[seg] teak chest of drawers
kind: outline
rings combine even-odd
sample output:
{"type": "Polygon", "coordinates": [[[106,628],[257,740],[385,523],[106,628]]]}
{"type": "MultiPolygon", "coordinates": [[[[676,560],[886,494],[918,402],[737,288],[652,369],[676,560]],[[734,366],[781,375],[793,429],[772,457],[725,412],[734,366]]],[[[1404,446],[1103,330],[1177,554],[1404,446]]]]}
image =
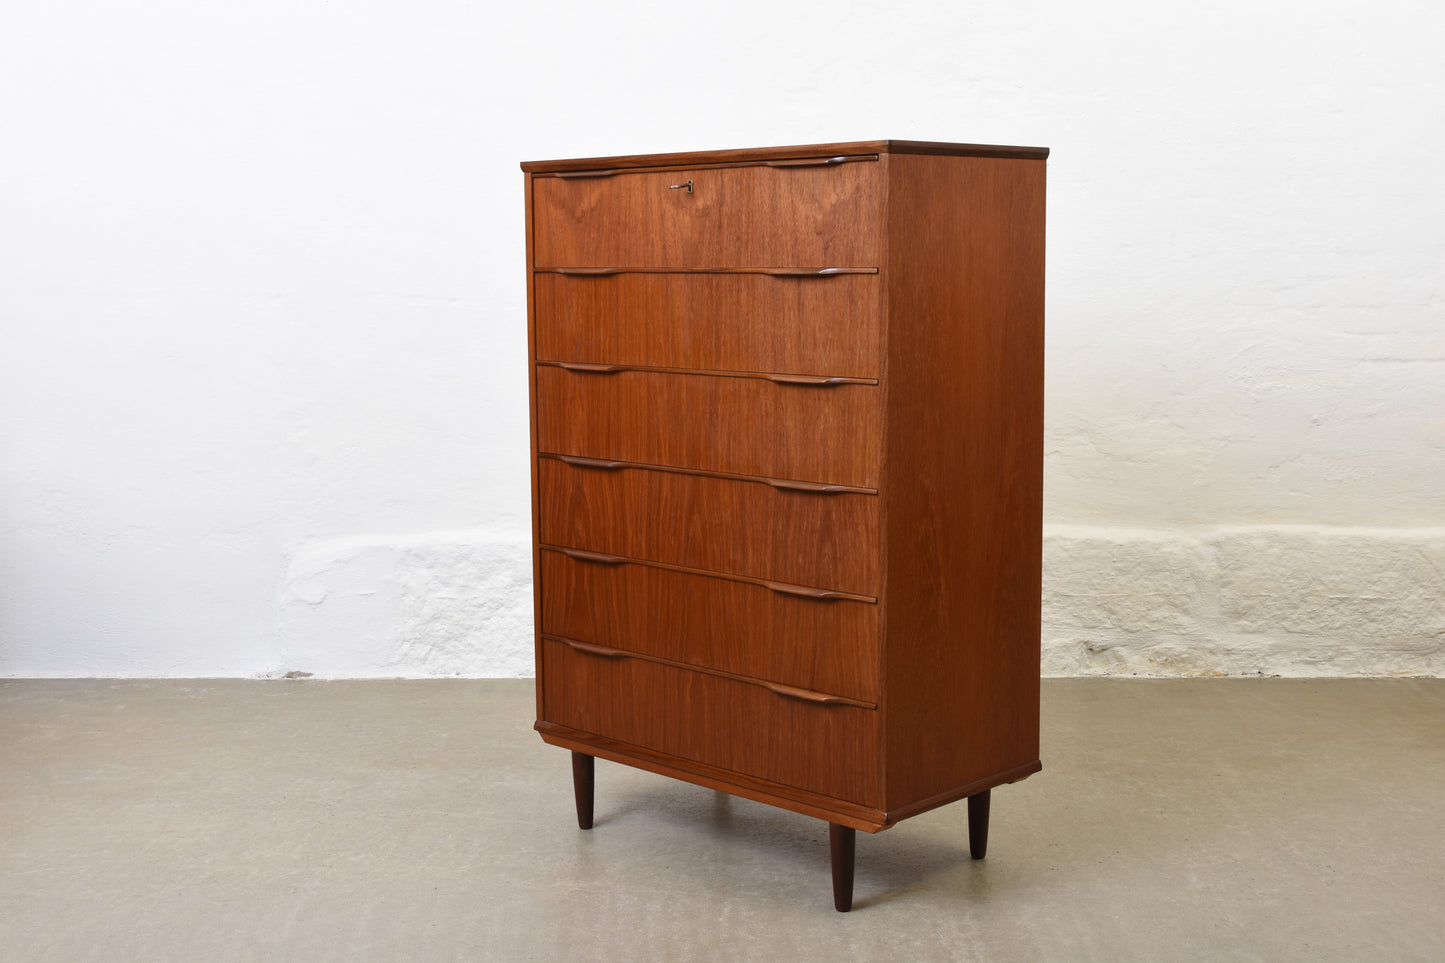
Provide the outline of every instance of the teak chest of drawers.
{"type": "Polygon", "coordinates": [[[1044,191],[1046,149],[890,141],[523,163],[526,187],[538,723],[544,741],[571,750],[579,824],[592,825],[593,757],[603,757],[829,821],[836,908],[851,907],[854,830],[876,831],[936,806],[968,797],[972,856],[983,857],[990,788],[1037,772],[1043,392],[1044,191]]]}

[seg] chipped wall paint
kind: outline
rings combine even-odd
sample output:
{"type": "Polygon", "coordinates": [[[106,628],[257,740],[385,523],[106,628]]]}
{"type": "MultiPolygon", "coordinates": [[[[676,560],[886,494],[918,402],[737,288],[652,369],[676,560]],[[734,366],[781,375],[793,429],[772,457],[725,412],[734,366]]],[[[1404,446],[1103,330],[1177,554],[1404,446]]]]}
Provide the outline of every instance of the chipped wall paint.
{"type": "MultiPolygon", "coordinates": [[[[1045,538],[1043,669],[1045,675],[1238,676],[1440,675],[1445,665],[1445,529],[1348,529],[1296,526],[1216,528],[1190,532],[1050,526],[1045,538]]],[[[451,535],[406,539],[341,539],[307,546],[293,558],[282,593],[282,660],[270,674],[311,666],[330,676],[475,675],[523,677],[532,675],[530,542],[451,535]],[[338,665],[324,642],[350,636],[349,661],[338,665]]]]}
{"type": "Polygon", "coordinates": [[[533,674],[533,604],[530,543],[515,538],[455,534],[374,539],[352,537],[309,544],[293,556],[281,588],[279,662],[267,675],[283,674],[294,668],[316,667],[323,674],[348,677],[447,676],[519,677],[533,674]],[[335,639],[350,639],[343,650],[346,661],[339,664],[335,639]]]}
{"type": "Polygon", "coordinates": [[[1234,675],[1328,676],[1441,675],[1445,662],[1445,529],[1375,529],[1308,526],[1243,526],[1184,531],[1110,529],[1054,526],[1046,533],[1043,602],[1044,673],[1051,675],[1135,674],[1153,676],[1234,675]]]}
{"type": "Polygon", "coordinates": [[[1445,194],[1434,159],[1445,152],[1441,72],[1445,6],[1420,0],[1084,4],[1054,0],[995,5],[839,0],[820,18],[812,5],[736,0],[728,13],[649,0],[619,6],[556,0],[544,26],[527,4],[142,4],[20,4],[0,34],[0,104],[2,179],[0,239],[0,675],[515,675],[530,671],[522,159],[889,137],[1049,145],[1045,667],[1050,673],[1439,673],[1439,531],[1445,524],[1445,194]]]}

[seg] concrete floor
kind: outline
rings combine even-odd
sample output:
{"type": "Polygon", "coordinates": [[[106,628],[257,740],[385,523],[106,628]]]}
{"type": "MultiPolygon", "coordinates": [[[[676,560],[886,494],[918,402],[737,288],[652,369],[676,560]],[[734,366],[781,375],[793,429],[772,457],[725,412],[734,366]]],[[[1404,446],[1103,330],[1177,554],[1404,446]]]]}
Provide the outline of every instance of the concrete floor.
{"type": "Polygon", "coordinates": [[[595,830],[575,829],[568,757],[533,734],[530,681],[82,681],[0,682],[0,959],[20,961],[425,960],[1445,960],[1445,680],[1061,680],[1044,682],[1043,773],[995,792],[988,860],[967,858],[965,806],[955,804],[858,840],[855,912],[832,911],[824,823],[600,761],[595,830]]]}

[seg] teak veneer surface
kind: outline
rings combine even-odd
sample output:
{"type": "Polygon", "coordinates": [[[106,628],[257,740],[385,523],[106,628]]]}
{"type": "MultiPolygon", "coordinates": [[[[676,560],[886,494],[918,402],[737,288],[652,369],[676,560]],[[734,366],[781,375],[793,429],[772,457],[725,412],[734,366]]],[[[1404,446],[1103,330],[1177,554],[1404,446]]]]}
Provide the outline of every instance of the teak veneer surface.
{"type": "Polygon", "coordinates": [[[1042,505],[1044,164],[990,158],[906,156],[890,157],[890,277],[885,511],[888,714],[886,758],[887,807],[896,809],[1038,758],[1038,718],[1042,505]],[[941,319],[933,324],[910,323],[917,318],[941,319]]]}
{"type": "Polygon", "coordinates": [[[639,170],[592,178],[539,177],[534,183],[535,255],[537,267],[606,267],[617,266],[695,268],[754,267],[876,267],[880,264],[882,207],[878,163],[871,161],[828,167],[724,167],[689,172],[693,190],[673,189],[682,174],[639,170]]]}
{"type": "Polygon", "coordinates": [[[878,275],[849,274],[818,277],[782,277],[757,274],[621,274],[591,278],[539,272],[534,279],[537,310],[549,321],[537,331],[537,360],[879,378],[881,370],[881,350],[878,275]]]}
{"type": "Polygon", "coordinates": [[[846,704],[822,705],[778,695],[761,686],[632,658],[609,658],[582,653],[556,641],[543,640],[543,687],[551,721],[583,732],[604,733],[613,739],[727,770],[867,806],[877,806],[878,712],[846,704]]]}
{"type": "Polygon", "coordinates": [[[668,569],[641,563],[602,564],[574,559],[557,550],[543,550],[540,576],[548,587],[543,603],[542,632],[594,644],[873,703],[878,699],[878,604],[846,598],[816,599],[780,593],[757,583],[668,569]]]}
{"type": "Polygon", "coordinates": [[[541,174],[558,172],[656,167],[693,166],[724,163],[752,163],[795,158],[822,158],[871,154],[919,154],[949,156],[997,157],[1043,161],[1049,154],[1048,148],[901,140],[868,140],[862,141],[756,148],[659,153],[523,162],[520,167],[527,173],[541,174]]]}
{"type": "Polygon", "coordinates": [[[628,370],[605,373],[579,372],[548,366],[536,368],[539,450],[553,453],[856,486],[877,487],[881,420],[879,388],[868,385],[793,385],[754,379],[628,370]]]}
{"type": "Polygon", "coordinates": [[[700,475],[635,469],[608,470],[574,466],[546,457],[538,462],[540,537],[544,543],[619,556],[647,559],[688,567],[876,597],[879,587],[879,560],[873,548],[878,538],[878,497],[855,493],[817,494],[700,475]]]}

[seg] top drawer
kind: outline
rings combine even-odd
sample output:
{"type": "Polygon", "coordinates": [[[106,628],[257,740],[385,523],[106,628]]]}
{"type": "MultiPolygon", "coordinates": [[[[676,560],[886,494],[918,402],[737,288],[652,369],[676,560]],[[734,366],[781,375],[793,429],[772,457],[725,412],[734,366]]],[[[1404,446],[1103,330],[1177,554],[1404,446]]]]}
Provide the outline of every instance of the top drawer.
{"type": "Polygon", "coordinates": [[[660,171],[647,170],[579,175],[533,175],[534,262],[536,267],[644,267],[678,269],[770,267],[879,267],[882,205],[879,165],[874,157],[835,163],[810,162],[805,166],[784,162],[767,165],[660,171]],[[691,181],[693,189],[671,187],[691,181]]]}

